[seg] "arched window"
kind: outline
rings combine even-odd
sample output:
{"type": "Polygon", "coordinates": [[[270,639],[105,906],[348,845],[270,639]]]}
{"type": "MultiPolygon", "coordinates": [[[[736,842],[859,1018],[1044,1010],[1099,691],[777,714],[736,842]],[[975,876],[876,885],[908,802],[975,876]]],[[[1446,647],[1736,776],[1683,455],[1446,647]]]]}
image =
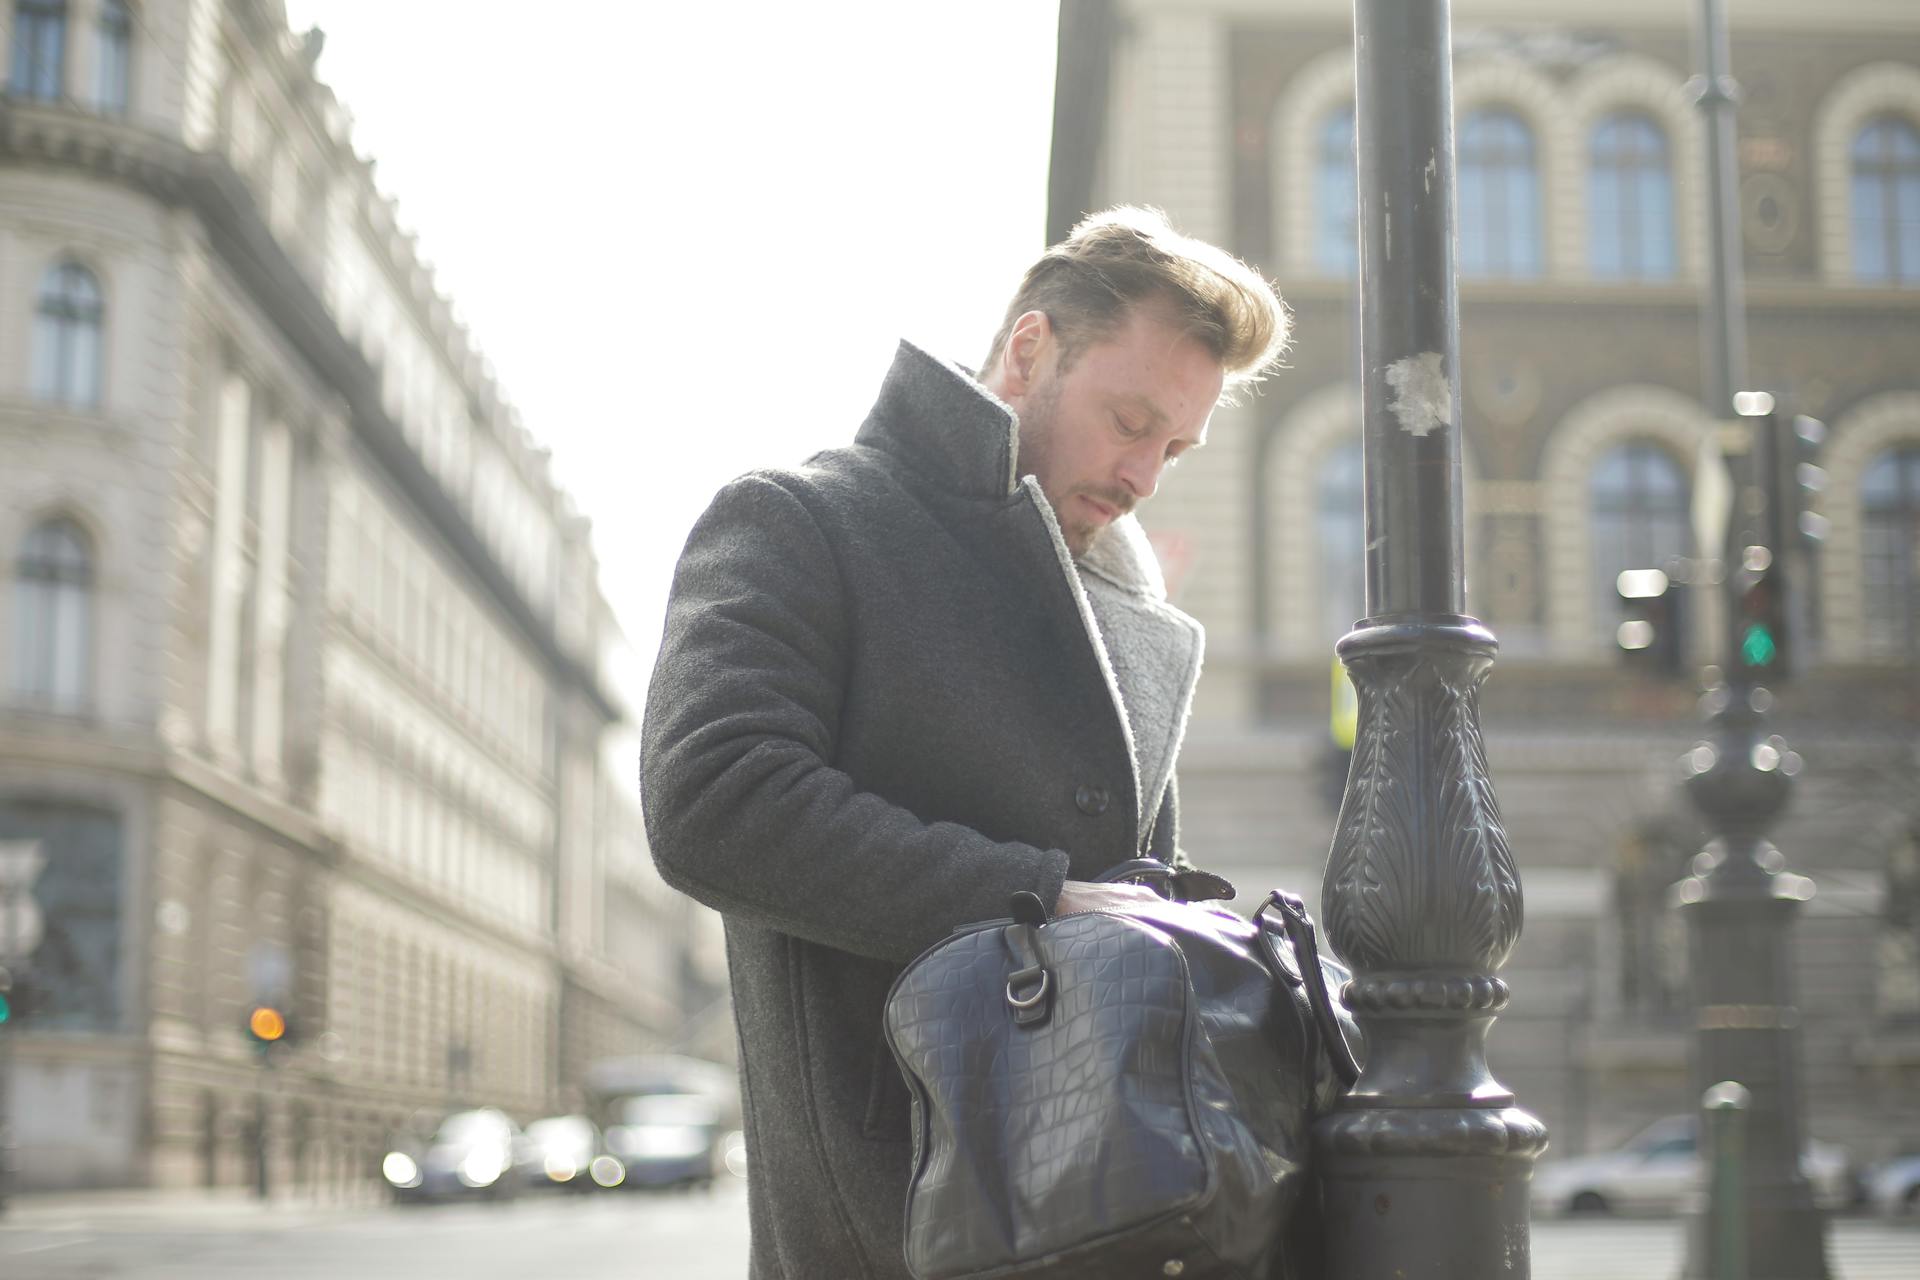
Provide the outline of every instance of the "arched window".
{"type": "Polygon", "coordinates": [[[1535,143],[1530,129],[1519,116],[1505,109],[1486,109],[1470,112],[1460,125],[1457,164],[1459,268],[1462,274],[1477,276],[1533,276],[1542,270],[1540,211],[1535,143]]]}
{"type": "Polygon", "coordinates": [[[1865,469],[1861,480],[1864,620],[1863,647],[1870,655],[1900,657],[1920,653],[1920,552],[1920,444],[1905,444],[1878,454],[1865,469]]]}
{"type": "Polygon", "coordinates": [[[79,407],[91,407],[99,402],[103,305],[97,280],[85,267],[70,261],[56,264],[43,275],[37,310],[33,375],[34,394],[40,398],[79,407]]]}
{"type": "Polygon", "coordinates": [[[1851,151],[1851,237],[1854,273],[1859,279],[1892,283],[1920,281],[1920,128],[1898,116],[1883,116],[1869,122],[1856,136],[1851,151]]]}
{"type": "Polygon", "coordinates": [[[96,23],[96,50],[93,100],[100,111],[123,115],[127,108],[129,99],[130,58],[132,23],[126,0],[101,0],[96,23]]]}
{"type": "Polygon", "coordinates": [[[1611,641],[1619,621],[1616,579],[1624,569],[1664,568],[1669,560],[1687,555],[1690,544],[1690,495],[1687,479],[1679,463],[1664,448],[1643,440],[1624,443],[1603,454],[1593,470],[1590,482],[1592,576],[1595,621],[1601,633],[1611,641]]]}
{"type": "Polygon", "coordinates": [[[1316,265],[1329,275],[1352,276],[1357,270],[1357,181],[1355,169],[1355,113],[1350,105],[1332,112],[1324,121],[1317,139],[1314,187],[1316,265]]]}
{"type": "Polygon", "coordinates": [[[1316,478],[1316,531],[1319,599],[1323,637],[1330,641],[1343,636],[1364,613],[1364,530],[1361,445],[1357,439],[1333,446],[1322,456],[1316,478]]]}
{"type": "Polygon", "coordinates": [[[14,610],[14,692],[23,700],[62,711],[84,707],[87,698],[93,571],[88,539],[71,519],[55,518],[40,523],[27,534],[16,562],[14,610]]]}
{"type": "Polygon", "coordinates": [[[62,97],[64,82],[63,72],[66,19],[66,0],[16,0],[12,38],[12,58],[9,91],[13,96],[32,100],[55,101],[62,97]]]}
{"type": "Polygon", "coordinates": [[[1589,180],[1589,263],[1594,276],[1607,279],[1672,277],[1675,269],[1673,202],[1669,149],[1665,133],[1651,118],[1640,114],[1615,114],[1600,121],[1591,136],[1589,180]]]}

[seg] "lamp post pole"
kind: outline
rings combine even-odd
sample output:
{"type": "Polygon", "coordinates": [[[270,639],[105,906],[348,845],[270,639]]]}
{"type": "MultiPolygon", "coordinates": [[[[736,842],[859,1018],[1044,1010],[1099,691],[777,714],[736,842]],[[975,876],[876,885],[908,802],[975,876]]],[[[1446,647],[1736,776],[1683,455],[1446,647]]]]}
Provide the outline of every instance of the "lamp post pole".
{"type": "Polygon", "coordinates": [[[1736,117],[1739,89],[1732,75],[1723,0],[1701,0],[1695,36],[1702,70],[1687,86],[1703,119],[1708,205],[1708,305],[1703,314],[1703,346],[1706,352],[1706,401],[1713,415],[1723,418],[1730,413],[1734,393],[1745,388],[1747,373],[1747,338],[1743,298],[1744,282],[1737,193],[1736,117]]]}
{"type": "MultiPolygon", "coordinates": [[[[1687,922],[1695,1009],[1694,1096],[1719,1081],[1736,1081],[1749,1092],[1750,1104],[1740,1156],[1746,1222],[1721,1222],[1704,1206],[1690,1226],[1685,1274],[1691,1280],[1712,1280],[1722,1274],[1730,1249],[1744,1254],[1757,1280],[1827,1280],[1825,1219],[1798,1164],[1805,1139],[1799,1071],[1799,1014],[1792,991],[1790,927],[1799,907],[1814,894],[1813,881],[1787,871],[1784,856],[1765,837],[1787,804],[1801,759],[1766,724],[1773,696],[1756,678],[1743,651],[1735,584],[1740,573],[1764,572],[1787,551],[1775,505],[1779,499],[1771,396],[1741,394],[1748,380],[1735,143],[1738,88],[1732,76],[1723,0],[1700,0],[1695,37],[1702,72],[1690,82],[1707,137],[1710,252],[1703,330],[1706,404],[1716,420],[1737,414],[1753,428],[1749,464],[1724,549],[1727,610],[1725,680],[1702,698],[1710,734],[1682,758],[1687,793],[1713,835],[1672,895],[1687,922]]],[[[1700,1115],[1703,1135],[1714,1117],[1700,1115]]]]}
{"type": "Polygon", "coordinates": [[[1455,276],[1450,13],[1447,0],[1355,0],[1367,617],[1337,646],[1359,696],[1358,732],[1322,893],[1326,933],[1356,973],[1345,997],[1367,1039],[1364,1071],[1353,1091],[1315,1127],[1325,1198],[1329,1273],[1345,1280],[1469,1280],[1529,1274],[1528,1183],[1547,1134],[1488,1070],[1484,1040],[1508,993],[1496,972],[1520,935],[1521,889],[1487,771],[1477,700],[1497,647],[1491,632],[1465,614],[1457,293],[1455,276]]]}

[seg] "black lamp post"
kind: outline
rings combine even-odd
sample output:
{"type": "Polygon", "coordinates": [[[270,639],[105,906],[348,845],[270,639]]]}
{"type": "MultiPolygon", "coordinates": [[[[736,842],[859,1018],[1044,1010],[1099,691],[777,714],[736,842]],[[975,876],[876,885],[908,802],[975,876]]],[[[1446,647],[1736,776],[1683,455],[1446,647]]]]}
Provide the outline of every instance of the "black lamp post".
{"type": "Polygon", "coordinates": [[[1731,1240],[1741,1235],[1756,1280],[1827,1280],[1825,1220],[1798,1165],[1804,1141],[1799,1072],[1799,1014],[1792,1001],[1790,928],[1796,910],[1814,893],[1811,880],[1786,872],[1784,856],[1764,837],[1788,802],[1800,759],[1765,723],[1774,698],[1760,680],[1784,673],[1782,608],[1763,609],[1758,617],[1744,606],[1785,592],[1786,538],[1779,503],[1778,444],[1771,396],[1739,390],[1747,381],[1740,232],[1733,194],[1737,183],[1735,116],[1740,92],[1732,76],[1723,0],[1700,0],[1696,37],[1702,72],[1691,82],[1707,134],[1710,253],[1703,327],[1707,405],[1716,418],[1735,411],[1753,429],[1747,490],[1759,500],[1745,503],[1724,548],[1728,607],[1726,681],[1702,699],[1711,733],[1682,759],[1688,793],[1714,835],[1672,894],[1688,923],[1696,1019],[1693,1097],[1720,1081],[1738,1081],[1751,1095],[1740,1162],[1746,1224],[1715,1221],[1712,1211],[1698,1213],[1689,1234],[1686,1276],[1703,1280],[1721,1275],[1731,1240]]]}
{"type": "Polygon", "coordinates": [[[1533,1161],[1546,1144],[1546,1129],[1489,1073],[1485,1038],[1508,993],[1495,973],[1521,933],[1522,893],[1487,771],[1476,703],[1497,647],[1491,632],[1465,614],[1450,31],[1448,0],[1355,0],[1367,617],[1337,647],[1359,695],[1358,733],[1322,894],[1327,935],[1356,971],[1345,998],[1366,1035],[1366,1068],[1353,1092],[1317,1127],[1328,1231],[1328,1274],[1347,1280],[1469,1279],[1529,1275],[1528,1191],[1533,1161]]]}

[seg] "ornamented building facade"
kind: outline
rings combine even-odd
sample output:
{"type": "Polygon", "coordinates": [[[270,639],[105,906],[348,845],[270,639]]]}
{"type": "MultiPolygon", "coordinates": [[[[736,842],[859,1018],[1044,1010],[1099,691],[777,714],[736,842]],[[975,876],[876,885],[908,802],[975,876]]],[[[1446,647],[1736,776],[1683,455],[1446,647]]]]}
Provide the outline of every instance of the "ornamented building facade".
{"type": "MultiPolygon", "coordinates": [[[[1507,973],[1516,997],[1492,1038],[1494,1069],[1551,1126],[1559,1153],[1599,1146],[1662,1114],[1690,1110],[1684,934],[1664,895],[1704,839],[1674,785],[1674,762],[1698,737],[1694,683],[1624,672],[1616,645],[1616,573],[1694,553],[1689,510],[1704,444],[1738,445],[1702,406],[1701,309],[1707,244],[1701,128],[1687,91],[1696,5],[1683,0],[1457,0],[1455,85],[1470,608],[1503,642],[1483,707],[1491,763],[1526,890],[1527,929],[1507,973]]],[[[1739,195],[1753,384],[1828,424],[1821,511],[1831,522],[1799,630],[1803,671],[1779,689],[1776,726],[1806,758],[1792,812],[1774,836],[1790,865],[1820,885],[1795,928],[1810,1125],[1867,1160],[1920,1140],[1920,305],[1920,14],[1902,0],[1747,1],[1731,7],[1733,70],[1741,85],[1739,195]]],[[[1328,734],[1331,646],[1362,611],[1350,3],[1336,0],[1064,0],[1049,234],[1062,236],[1079,211],[1126,200],[1163,206],[1183,229],[1228,245],[1278,281],[1298,321],[1290,365],[1247,405],[1217,414],[1208,448],[1186,457],[1143,515],[1210,643],[1195,721],[1182,757],[1183,843],[1195,860],[1256,887],[1279,881],[1318,892],[1341,774],[1328,734]]],[[[1709,591],[1685,598],[1688,666],[1712,661],[1722,613],[1709,591]]]]}
{"type": "Polygon", "coordinates": [[[16,976],[6,1097],[25,1185],[234,1182],[250,1178],[248,1128],[262,1090],[278,1177],[341,1183],[372,1174],[386,1130],[418,1108],[487,1101],[527,1119],[570,1102],[591,1061],[669,1047],[689,1003],[707,1003],[720,983],[714,939],[653,873],[638,820],[631,713],[610,671],[625,644],[600,594],[587,530],[425,269],[349,140],[347,115],[313,73],[318,39],[296,40],[275,0],[10,0],[0,118],[0,557],[0,849],[38,851],[31,912],[44,922],[16,976]],[[289,1010],[290,1044],[264,1067],[245,1036],[247,1009],[263,1001],[289,1010]]]}

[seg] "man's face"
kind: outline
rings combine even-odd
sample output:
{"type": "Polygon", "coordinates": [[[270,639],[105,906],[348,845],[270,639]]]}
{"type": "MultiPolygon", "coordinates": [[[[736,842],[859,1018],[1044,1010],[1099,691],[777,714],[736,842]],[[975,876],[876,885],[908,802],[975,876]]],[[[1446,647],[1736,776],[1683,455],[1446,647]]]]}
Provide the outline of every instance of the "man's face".
{"type": "Polygon", "coordinates": [[[1203,445],[1208,422],[1224,382],[1222,366],[1202,344],[1163,321],[1152,306],[1138,306],[1113,337],[1085,348],[1064,374],[1058,370],[1058,343],[1044,317],[1036,313],[1038,333],[1021,318],[990,384],[1019,414],[1019,471],[1036,477],[1055,512],[1070,553],[1081,557],[1104,527],[1155,493],[1161,474],[1183,451],[1203,445]]]}

